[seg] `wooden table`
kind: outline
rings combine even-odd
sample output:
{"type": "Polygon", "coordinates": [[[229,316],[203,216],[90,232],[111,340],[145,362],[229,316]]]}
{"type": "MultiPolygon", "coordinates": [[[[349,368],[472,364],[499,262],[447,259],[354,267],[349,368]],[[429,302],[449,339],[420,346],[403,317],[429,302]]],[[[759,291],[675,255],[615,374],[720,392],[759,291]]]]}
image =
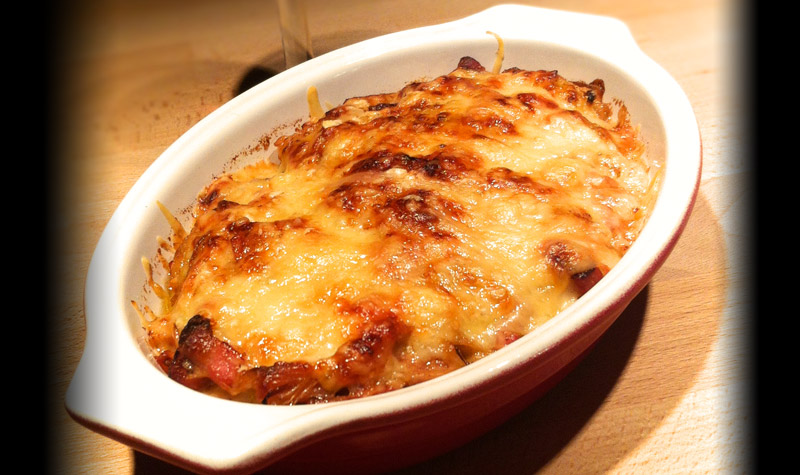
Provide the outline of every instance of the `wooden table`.
{"type": "MultiPolygon", "coordinates": [[[[745,472],[752,460],[748,436],[754,414],[749,410],[750,296],[747,281],[751,171],[744,155],[749,140],[740,120],[748,103],[742,100],[746,85],[736,83],[744,63],[736,51],[747,50],[747,31],[738,17],[745,11],[732,0],[680,0],[665,2],[566,0],[521,3],[617,17],[627,23],[643,50],[676,77],[696,109],[704,144],[704,169],[698,202],[685,233],[665,265],[582,364],[551,392],[504,425],[458,450],[408,470],[404,473],[495,473],[499,467],[506,473],[672,473],[745,472]]],[[[116,206],[141,174],[166,147],[199,120],[234,96],[253,67],[281,69],[282,57],[276,5],[271,1],[234,0],[225,2],[202,0],[161,2],[77,2],[65,14],[55,63],[60,85],[55,106],[59,134],[54,139],[56,183],[51,201],[51,234],[58,256],[51,270],[54,292],[48,308],[51,326],[48,383],[48,460],[54,473],[181,473],[178,469],[87,430],[70,419],[63,408],[64,393],[81,355],[85,334],[82,293],[89,260],[100,235],[116,206]]],[[[309,1],[308,18],[314,52],[319,54],[381,34],[460,18],[500,2],[476,0],[309,1]]]]}

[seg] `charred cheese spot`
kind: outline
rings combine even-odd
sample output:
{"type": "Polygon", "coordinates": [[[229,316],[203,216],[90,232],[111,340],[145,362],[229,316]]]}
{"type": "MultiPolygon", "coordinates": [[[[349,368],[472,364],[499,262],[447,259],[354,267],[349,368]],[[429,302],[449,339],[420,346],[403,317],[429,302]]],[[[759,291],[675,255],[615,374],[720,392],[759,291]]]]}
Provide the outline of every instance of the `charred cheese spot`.
{"type": "Polygon", "coordinates": [[[540,110],[545,109],[558,109],[558,104],[555,102],[535,93],[521,93],[516,96],[528,109],[535,113],[540,110]]]}
{"type": "Polygon", "coordinates": [[[368,396],[422,382],[467,365],[527,335],[597,284],[632,244],[647,217],[658,188],[658,165],[650,160],[624,105],[603,102],[604,82],[570,82],[553,71],[531,71],[513,67],[499,73],[488,71],[474,58],[463,57],[451,73],[429,80],[412,82],[397,91],[352,98],[297,127],[293,133],[272,141],[279,163],[256,163],[214,179],[198,196],[190,228],[173,236],[174,254],[165,262],[164,311],[151,313],[144,323],[156,360],[174,380],[212,395],[268,404],[306,404],[368,396]]]}
{"type": "Polygon", "coordinates": [[[469,165],[460,157],[438,153],[422,157],[413,157],[406,154],[398,154],[383,150],[373,155],[359,160],[348,170],[347,175],[372,171],[377,172],[385,172],[391,169],[400,169],[410,172],[419,172],[430,178],[446,181],[454,181],[468,170],[469,165]]]}
{"type": "Polygon", "coordinates": [[[458,213],[457,205],[428,190],[412,190],[404,194],[389,200],[378,212],[381,216],[381,221],[396,233],[412,233],[425,237],[443,238],[452,236],[442,225],[442,217],[458,213]]]}
{"type": "Polygon", "coordinates": [[[517,173],[505,167],[500,167],[489,170],[486,175],[487,183],[491,188],[504,189],[517,193],[523,193],[532,194],[542,199],[546,199],[547,196],[556,192],[555,188],[544,183],[538,182],[529,176],[521,173],[517,173]]]}

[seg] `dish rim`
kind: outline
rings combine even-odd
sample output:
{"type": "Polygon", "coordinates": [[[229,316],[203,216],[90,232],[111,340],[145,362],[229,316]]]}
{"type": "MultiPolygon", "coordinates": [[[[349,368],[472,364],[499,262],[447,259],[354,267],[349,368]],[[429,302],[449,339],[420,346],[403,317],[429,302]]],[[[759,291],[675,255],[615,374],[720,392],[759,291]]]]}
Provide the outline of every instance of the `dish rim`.
{"type": "Polygon", "coordinates": [[[139,179],[119,205],[99,240],[87,277],[85,300],[87,333],[84,351],[65,400],[66,409],[75,420],[95,431],[168,460],[210,470],[242,467],[294,449],[319,437],[326,436],[354,420],[371,420],[433,408],[501,376],[508,376],[569,337],[578,337],[582,327],[594,324],[643,287],[671,251],[686,224],[696,197],[702,165],[702,148],[698,128],[688,98],[670,75],[640,50],[627,27],[616,18],[518,5],[498,5],[455,21],[383,35],[322,55],[287,71],[239,95],[204,118],[166,149],[139,179]],[[152,184],[169,161],[179,159],[199,136],[226,120],[235,120],[236,109],[280,81],[289,82],[308,73],[312,68],[328,65],[352,56],[366,62],[387,45],[394,51],[412,51],[433,35],[473,41],[490,28],[506,40],[548,43],[588,54],[613,65],[632,76],[645,91],[653,92],[642,77],[656,78],[661,88],[653,98],[666,116],[690,121],[680,126],[665,120],[668,170],[673,154],[686,156],[682,169],[689,177],[664,176],[664,184],[681,181],[675,192],[679,200],[666,207],[661,196],[650,220],[660,227],[647,225],[629,253],[587,295],[526,339],[476,362],[466,371],[459,371],[405,389],[363,399],[312,406],[274,407],[218,400],[165,380],[157,385],[167,399],[177,398],[189,405],[222,411],[234,421],[246,422],[263,419],[265,413],[283,426],[278,429],[237,432],[239,443],[215,447],[186,445],[169,438],[172,432],[160,436],[126,425],[130,420],[115,413],[119,410],[103,398],[118,398],[116,402],[129,400],[120,387],[104,388],[101,394],[89,395],[86,384],[114,370],[120,362],[144,382],[154,382],[151,365],[137,347],[138,356],[125,353],[130,347],[104,355],[109,346],[98,343],[101,334],[125,341],[124,332],[131,331],[130,322],[104,321],[96,316],[106,305],[99,302],[98,289],[108,285],[99,280],[109,263],[102,261],[119,248],[113,237],[120,232],[144,188],[152,184]],[[552,33],[553,27],[567,22],[606,31],[603,41],[586,44],[584,37],[552,33]],[[551,26],[533,37],[520,37],[520,19],[534,18],[551,26]],[[638,245],[642,238],[653,236],[654,245],[638,245]],[[276,432],[282,437],[282,445],[271,445],[276,432]],[[685,143],[671,144],[672,133],[685,143]],[[309,436],[309,429],[320,424],[315,436],[309,436]],[[517,18],[509,25],[502,25],[510,18],[517,18]]]}

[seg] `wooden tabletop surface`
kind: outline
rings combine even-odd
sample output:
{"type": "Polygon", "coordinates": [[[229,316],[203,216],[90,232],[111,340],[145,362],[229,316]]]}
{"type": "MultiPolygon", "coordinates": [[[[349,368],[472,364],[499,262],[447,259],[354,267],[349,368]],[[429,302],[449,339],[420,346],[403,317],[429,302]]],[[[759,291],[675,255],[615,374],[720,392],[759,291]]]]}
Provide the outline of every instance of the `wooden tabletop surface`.
{"type": "MultiPolygon", "coordinates": [[[[642,49],[671,74],[686,92],[698,117],[704,148],[704,166],[699,198],[684,235],[661,270],[582,363],[548,394],[499,428],[450,453],[403,471],[409,473],[540,473],[745,473],[751,469],[750,430],[754,422],[748,387],[752,380],[748,276],[749,211],[752,173],[744,152],[750,144],[740,118],[746,112],[745,85],[738,83],[748,39],[743,6],[726,0],[677,0],[666,2],[623,0],[556,0],[520,3],[616,17],[626,22],[642,49]]],[[[55,31],[57,87],[54,105],[58,134],[53,138],[55,186],[51,213],[53,242],[58,254],[52,273],[55,294],[48,308],[52,335],[49,347],[47,459],[52,473],[184,473],[177,468],[97,434],[74,422],[64,410],[64,394],[82,353],[85,334],[82,294],[90,256],[113,211],[140,175],[180,135],[259,76],[252,73],[283,67],[276,1],[235,0],[113,1],[79,1],[63,11],[61,29],[55,31]]],[[[308,1],[308,22],[315,55],[389,32],[454,20],[502,2],[480,0],[308,1]]]]}

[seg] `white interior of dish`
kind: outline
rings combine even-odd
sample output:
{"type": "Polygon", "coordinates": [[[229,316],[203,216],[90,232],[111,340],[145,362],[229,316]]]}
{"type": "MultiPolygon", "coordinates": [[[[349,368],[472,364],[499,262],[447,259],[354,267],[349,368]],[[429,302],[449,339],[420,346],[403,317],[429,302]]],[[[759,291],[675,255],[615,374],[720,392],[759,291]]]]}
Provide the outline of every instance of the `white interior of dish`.
{"type": "MultiPolygon", "coordinates": [[[[494,373],[524,362],[585,322],[598,310],[611,305],[652,267],[677,231],[693,199],[700,166],[698,130],[689,104],[676,82],[639,50],[625,25],[613,19],[525,7],[501,5],[460,21],[381,37],[329,53],[287,71],[242,94],[205,118],[163,153],[132,188],[109,223],[97,247],[86,284],[87,341],[84,355],[70,388],[66,404],[71,412],[100,426],[205,465],[220,468],[256,454],[264,454],[305,438],[311,430],[321,430],[346,420],[421,404],[470,387],[494,373]],[[338,104],[348,97],[396,90],[411,80],[430,78],[452,71],[462,56],[472,56],[486,66],[493,64],[498,42],[487,31],[498,33],[506,41],[504,66],[528,69],[554,69],[570,80],[604,79],[607,99],[621,98],[642,130],[650,155],[666,162],[661,198],[639,240],[608,276],[572,307],[520,341],[464,369],[420,386],[357,401],[305,407],[268,407],[220,400],[189,390],[172,381],[153,365],[141,344],[142,328],[130,301],[141,297],[145,286],[140,257],[155,255],[157,236],[167,236],[170,228],[155,203],[160,200],[169,210],[187,209],[211,178],[229,167],[232,158],[254,144],[268,131],[303,120],[308,116],[306,88],[316,86],[322,103],[338,104]],[[205,414],[201,424],[193,414],[205,414]]],[[[237,162],[266,157],[265,152],[237,162]]]]}

